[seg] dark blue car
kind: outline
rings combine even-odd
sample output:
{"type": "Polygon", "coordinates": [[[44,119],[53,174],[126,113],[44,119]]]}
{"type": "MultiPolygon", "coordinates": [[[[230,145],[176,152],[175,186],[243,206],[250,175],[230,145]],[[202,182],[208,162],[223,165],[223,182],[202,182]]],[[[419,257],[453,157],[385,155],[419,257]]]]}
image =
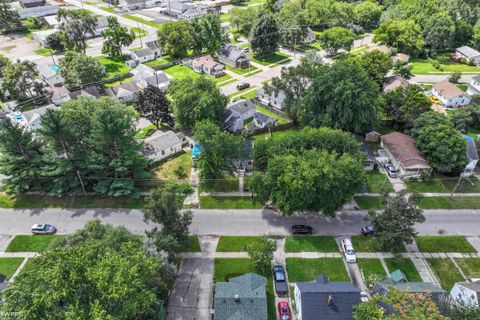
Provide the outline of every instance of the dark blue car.
{"type": "Polygon", "coordinates": [[[274,265],[273,268],[273,273],[275,288],[276,293],[280,296],[287,295],[288,293],[288,285],[287,283],[285,271],[283,266],[281,265],[274,265]]]}

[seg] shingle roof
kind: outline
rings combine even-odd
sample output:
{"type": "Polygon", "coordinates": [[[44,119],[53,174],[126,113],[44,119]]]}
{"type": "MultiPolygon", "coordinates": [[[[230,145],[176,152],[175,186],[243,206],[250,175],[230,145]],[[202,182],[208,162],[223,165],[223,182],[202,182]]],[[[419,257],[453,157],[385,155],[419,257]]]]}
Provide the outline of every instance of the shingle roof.
{"type": "Polygon", "coordinates": [[[447,80],[443,80],[433,85],[433,89],[435,89],[440,95],[445,97],[445,98],[449,99],[462,95],[464,95],[464,92],[455,85],[447,80]]]}
{"type": "Polygon", "coordinates": [[[426,282],[397,282],[390,278],[379,282],[375,284],[381,287],[388,292],[388,287],[393,287],[401,290],[405,292],[416,293],[423,293],[427,292],[432,293],[446,293],[445,290],[432,283],[426,282]]]}
{"type": "Polygon", "coordinates": [[[131,53],[133,53],[138,57],[143,57],[155,54],[148,48],[141,48],[143,49],[136,50],[131,53]]]}
{"type": "Polygon", "coordinates": [[[397,162],[401,162],[404,167],[416,167],[429,168],[428,162],[423,154],[415,147],[415,143],[413,139],[409,136],[405,134],[398,132],[393,132],[386,135],[381,136],[382,141],[383,145],[387,147],[390,152],[397,162]]]}
{"type": "Polygon", "coordinates": [[[72,99],[76,99],[81,96],[88,96],[98,98],[100,97],[100,94],[95,86],[91,86],[86,88],[85,88],[71,92],[69,93],[69,97],[72,99]]]}
{"type": "Polygon", "coordinates": [[[394,90],[400,87],[407,87],[409,84],[408,80],[400,76],[394,76],[389,78],[384,82],[383,87],[383,91],[385,92],[389,92],[394,90]]]}
{"type": "Polygon", "coordinates": [[[111,95],[118,96],[125,92],[134,92],[134,93],[140,90],[140,88],[136,85],[134,81],[127,81],[129,82],[122,83],[118,85],[111,87],[108,88],[108,89],[111,94],[111,95]]]}
{"type": "Polygon", "coordinates": [[[181,141],[177,135],[177,134],[172,131],[168,131],[164,132],[160,131],[155,131],[152,135],[144,140],[145,146],[143,153],[148,156],[153,153],[157,153],[162,151],[170,147],[180,143],[181,145],[181,141]]]}
{"type": "Polygon", "coordinates": [[[458,47],[456,51],[460,53],[468,58],[474,58],[480,56],[480,52],[468,46],[463,46],[459,48],[458,47]]]}
{"type": "Polygon", "coordinates": [[[218,282],[215,287],[214,308],[214,320],[245,320],[249,319],[262,320],[267,320],[266,278],[257,274],[249,273],[241,276],[232,278],[227,282],[218,282]],[[237,302],[235,297],[238,297],[237,302]]]}
{"type": "Polygon", "coordinates": [[[56,107],[52,104],[45,106],[39,108],[26,111],[22,113],[26,120],[29,124],[33,121],[40,117],[44,114],[49,110],[51,109],[55,109],[58,107],[56,107]]]}
{"type": "Polygon", "coordinates": [[[480,75],[476,75],[478,76],[474,76],[471,78],[475,81],[480,82],[480,75]]]}
{"type": "Polygon", "coordinates": [[[144,43],[144,47],[149,49],[153,51],[153,50],[157,50],[161,48],[160,47],[156,41],[149,41],[144,43]]]}
{"type": "Polygon", "coordinates": [[[480,294],[480,280],[476,280],[478,281],[470,282],[462,282],[458,283],[458,284],[471,290],[477,293],[478,294],[480,294]]]}
{"type": "Polygon", "coordinates": [[[248,99],[243,99],[234,102],[228,105],[227,104],[227,109],[229,109],[239,113],[240,114],[244,114],[252,110],[253,109],[255,109],[255,107],[252,101],[248,99]]]}
{"type": "Polygon", "coordinates": [[[248,58],[242,48],[239,47],[232,44],[224,44],[219,50],[219,55],[221,55],[233,61],[235,61],[240,58],[248,58]]]}
{"type": "Polygon", "coordinates": [[[254,116],[257,120],[258,121],[264,123],[275,123],[276,120],[275,119],[260,112],[255,112],[254,116]]]}
{"type": "Polygon", "coordinates": [[[360,290],[354,286],[351,282],[330,282],[327,276],[323,275],[316,276],[316,282],[297,282],[296,284],[301,296],[301,314],[303,320],[318,320],[320,314],[322,320],[348,320],[353,319],[352,313],[353,306],[361,302],[360,295],[360,290]],[[330,296],[333,300],[333,306],[328,306],[328,300],[330,296]]]}

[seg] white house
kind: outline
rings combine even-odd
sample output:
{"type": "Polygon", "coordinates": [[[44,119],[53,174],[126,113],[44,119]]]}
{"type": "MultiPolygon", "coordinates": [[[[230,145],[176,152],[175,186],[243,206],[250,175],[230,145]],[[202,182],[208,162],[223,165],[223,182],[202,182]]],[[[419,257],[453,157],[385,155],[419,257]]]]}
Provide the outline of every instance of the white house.
{"type": "Polygon", "coordinates": [[[185,3],[175,0],[171,0],[166,3],[166,7],[161,9],[161,13],[174,17],[178,19],[189,20],[200,17],[205,16],[206,12],[198,8],[193,4],[189,3],[185,3]]]}
{"type": "Polygon", "coordinates": [[[148,41],[143,43],[143,48],[147,48],[151,50],[154,54],[155,59],[156,58],[161,57],[164,53],[164,51],[162,47],[160,47],[156,41],[148,41]]]}
{"type": "Polygon", "coordinates": [[[42,6],[36,7],[26,8],[18,10],[18,13],[21,20],[23,20],[30,17],[42,17],[52,15],[56,15],[59,7],[55,5],[45,5],[47,6],[42,6]]]}
{"type": "Polygon", "coordinates": [[[107,90],[107,94],[110,96],[118,98],[121,101],[125,103],[133,100],[138,92],[142,89],[138,87],[134,81],[127,81],[129,82],[121,83],[118,85],[110,87],[107,90]]]}
{"type": "Polygon", "coordinates": [[[204,55],[193,59],[192,64],[192,66],[191,64],[193,70],[199,73],[205,73],[217,77],[223,76],[225,73],[225,66],[222,64],[216,61],[209,55],[204,55]]]}
{"type": "Polygon", "coordinates": [[[132,79],[139,88],[143,89],[147,87],[148,85],[152,85],[157,87],[163,90],[167,90],[170,83],[167,75],[163,71],[159,70],[156,71],[152,68],[142,64],[140,64],[134,69],[130,72],[134,75],[132,79]]]}
{"type": "Polygon", "coordinates": [[[264,104],[273,107],[277,109],[282,110],[285,108],[285,101],[286,97],[284,91],[280,90],[276,93],[272,91],[269,95],[263,86],[257,90],[257,98],[264,104]]]}
{"type": "Polygon", "coordinates": [[[445,107],[450,108],[454,108],[465,105],[469,104],[471,100],[470,97],[455,85],[447,80],[443,80],[433,85],[431,93],[438,98],[445,107]]]}
{"type": "Polygon", "coordinates": [[[172,155],[181,151],[182,149],[182,142],[178,135],[172,131],[163,132],[159,131],[156,131],[149,137],[144,140],[144,148],[142,152],[145,156],[153,161],[160,161],[167,158],[172,155]]]}
{"type": "Polygon", "coordinates": [[[262,128],[266,127],[267,126],[275,126],[276,122],[277,123],[276,119],[275,119],[260,112],[255,112],[254,117],[254,122],[257,127],[262,128]]]}
{"type": "Polygon", "coordinates": [[[65,87],[61,86],[59,87],[52,87],[47,90],[51,93],[50,98],[50,99],[53,104],[59,107],[62,103],[70,100],[69,92],[65,87]]]}
{"type": "Polygon", "coordinates": [[[46,47],[47,45],[47,38],[52,34],[57,32],[57,30],[55,29],[47,29],[49,30],[44,30],[36,31],[31,33],[32,39],[38,42],[42,47],[46,47]]]}
{"type": "Polygon", "coordinates": [[[472,62],[479,67],[480,63],[480,52],[468,46],[464,46],[459,48],[456,50],[456,55],[467,60],[468,62],[472,62]]]}
{"type": "Polygon", "coordinates": [[[27,125],[30,130],[36,130],[41,128],[41,116],[51,109],[55,109],[58,108],[54,105],[52,104],[49,105],[28,111],[22,113],[27,125]]]}
{"type": "Polygon", "coordinates": [[[244,125],[244,121],[251,119],[254,115],[256,110],[254,105],[251,100],[243,99],[232,103],[228,105],[224,111],[223,118],[224,116],[224,129],[234,133],[242,130],[244,125]]]}
{"type": "Polygon", "coordinates": [[[480,95],[480,75],[472,77],[472,78],[468,85],[467,94],[471,96],[474,95],[480,95]]]}
{"type": "Polygon", "coordinates": [[[147,48],[143,48],[141,49],[131,52],[131,58],[137,62],[137,64],[140,63],[142,63],[150,61],[155,60],[155,53],[151,50],[147,48]]]}
{"type": "Polygon", "coordinates": [[[457,282],[451,290],[450,295],[454,301],[463,306],[469,306],[478,307],[480,298],[480,280],[473,282],[457,282]]]}
{"type": "Polygon", "coordinates": [[[37,68],[42,79],[44,81],[50,86],[54,87],[55,86],[61,86],[64,81],[63,77],[61,76],[59,67],[54,65],[48,64],[38,64],[37,68]]]}
{"type": "Polygon", "coordinates": [[[136,10],[144,8],[146,5],[145,0],[119,0],[118,3],[118,5],[121,9],[126,10],[136,10]]]}

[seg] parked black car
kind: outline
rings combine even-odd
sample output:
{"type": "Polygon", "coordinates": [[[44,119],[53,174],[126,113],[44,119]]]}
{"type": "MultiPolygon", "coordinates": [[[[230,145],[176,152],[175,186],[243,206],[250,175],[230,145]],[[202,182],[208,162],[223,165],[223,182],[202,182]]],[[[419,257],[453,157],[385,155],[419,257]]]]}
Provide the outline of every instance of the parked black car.
{"type": "Polygon", "coordinates": [[[361,228],[361,232],[364,236],[373,235],[375,232],[373,227],[369,225],[367,226],[365,226],[361,228]]]}
{"type": "Polygon", "coordinates": [[[288,293],[288,285],[287,283],[285,271],[283,266],[281,265],[274,265],[272,269],[273,269],[273,273],[275,288],[276,293],[280,296],[287,295],[288,293]]]}
{"type": "Polygon", "coordinates": [[[237,90],[242,90],[246,89],[250,87],[250,84],[245,82],[243,82],[237,85],[237,90]]]}
{"type": "Polygon", "coordinates": [[[295,225],[291,227],[291,231],[293,235],[311,235],[313,232],[313,228],[309,226],[303,225],[295,225]]]}

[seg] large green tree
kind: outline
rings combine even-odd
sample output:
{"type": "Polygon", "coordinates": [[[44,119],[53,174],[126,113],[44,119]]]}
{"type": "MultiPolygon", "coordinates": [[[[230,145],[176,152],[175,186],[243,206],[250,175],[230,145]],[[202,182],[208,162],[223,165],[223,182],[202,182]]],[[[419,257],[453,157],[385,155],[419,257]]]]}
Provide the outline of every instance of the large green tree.
{"type": "Polygon", "coordinates": [[[379,87],[381,87],[385,79],[384,79],[388,72],[392,69],[393,65],[391,58],[386,54],[377,50],[373,50],[375,51],[367,52],[364,54],[356,57],[352,60],[357,63],[362,69],[366,71],[370,79],[378,84],[379,87]]]}
{"type": "Polygon", "coordinates": [[[341,61],[335,63],[324,71],[316,76],[304,96],[305,111],[300,121],[303,125],[317,127],[326,126],[356,133],[362,133],[375,127],[378,120],[377,115],[382,103],[378,95],[378,85],[369,79],[368,74],[356,64],[345,61],[341,61]]]}
{"type": "Polygon", "coordinates": [[[68,86],[73,87],[77,87],[97,82],[105,76],[105,67],[94,57],[73,51],[67,51],[64,56],[64,57],[59,60],[60,73],[64,79],[64,83],[68,86]]]}
{"type": "Polygon", "coordinates": [[[280,35],[280,43],[284,46],[288,47],[292,47],[303,44],[307,33],[307,25],[305,15],[303,10],[300,1],[294,1],[292,2],[287,2],[278,13],[276,16],[279,29],[281,30],[280,35]]]}
{"type": "Polygon", "coordinates": [[[329,54],[334,55],[341,49],[342,49],[348,52],[351,48],[355,39],[354,33],[350,30],[343,27],[334,27],[324,31],[318,38],[319,41],[322,46],[329,54]]]}
{"type": "Polygon", "coordinates": [[[131,45],[135,37],[135,33],[127,28],[119,24],[117,18],[113,16],[107,17],[108,23],[108,29],[102,30],[101,34],[104,38],[102,49],[102,53],[107,55],[111,57],[122,57],[122,47],[131,45]]]}
{"type": "Polygon", "coordinates": [[[83,9],[71,10],[60,8],[57,13],[57,19],[62,22],[59,25],[59,29],[61,33],[64,47],[81,53],[85,53],[87,47],[86,40],[88,36],[94,34],[97,23],[97,18],[90,13],[92,12],[83,9]]]}
{"type": "Polygon", "coordinates": [[[195,19],[190,22],[191,28],[192,44],[192,48],[195,53],[199,53],[203,51],[212,52],[218,50],[226,38],[226,36],[223,30],[221,25],[221,21],[219,15],[209,14],[203,17],[195,19]]]}
{"type": "Polygon", "coordinates": [[[11,1],[7,0],[0,0],[0,32],[8,32],[20,29],[21,25],[19,16],[16,10],[11,8],[11,1]]]}
{"type": "Polygon", "coordinates": [[[134,100],[134,106],[137,111],[142,116],[146,118],[150,121],[159,129],[162,123],[172,126],[174,123],[173,118],[169,109],[170,102],[163,91],[156,86],[148,85],[144,90],[137,94],[134,100]]]}
{"type": "Polygon", "coordinates": [[[425,44],[435,53],[440,50],[449,49],[452,45],[453,38],[455,34],[455,23],[453,19],[445,12],[431,16],[431,19],[425,24],[424,30],[425,44]]]}
{"type": "Polygon", "coordinates": [[[184,20],[169,22],[162,25],[158,31],[158,42],[164,49],[165,53],[172,57],[177,58],[183,57],[187,55],[188,51],[192,45],[192,40],[191,27],[189,22],[184,20]]]}
{"type": "Polygon", "coordinates": [[[415,121],[411,133],[416,145],[422,153],[426,156],[429,163],[435,170],[445,173],[456,172],[462,171],[467,163],[466,156],[466,143],[460,132],[455,129],[451,121],[441,113],[432,111],[421,114],[415,121]]]}
{"type": "Polygon", "coordinates": [[[354,6],[353,10],[355,22],[367,30],[370,30],[378,26],[383,9],[383,7],[375,1],[363,1],[354,6]]]}
{"type": "Polygon", "coordinates": [[[177,81],[168,88],[172,98],[172,109],[175,117],[176,127],[184,129],[191,129],[198,121],[209,120],[220,124],[222,120],[222,113],[226,106],[227,102],[227,98],[222,94],[213,81],[206,78],[201,77],[196,79],[188,78],[177,81]]]}
{"type": "Polygon", "coordinates": [[[412,20],[391,19],[383,23],[374,31],[375,33],[374,41],[379,41],[396,48],[401,52],[413,55],[420,55],[424,50],[425,41],[424,40],[421,27],[412,20]]]}
{"type": "Polygon", "coordinates": [[[414,227],[415,223],[421,223],[425,221],[422,210],[418,208],[414,200],[406,194],[405,190],[392,197],[385,191],[383,195],[385,208],[381,213],[374,210],[369,212],[369,217],[374,228],[375,232],[374,236],[379,242],[383,250],[390,251],[395,253],[404,250],[404,245],[412,243],[417,233],[414,227]]]}
{"type": "Polygon", "coordinates": [[[8,90],[8,91],[12,97],[18,100],[23,100],[34,97],[41,93],[42,84],[36,80],[39,76],[36,66],[33,62],[26,60],[23,61],[17,60],[16,63],[7,63],[2,70],[3,79],[2,86],[3,90],[8,90]]]}
{"type": "Polygon", "coordinates": [[[249,35],[252,27],[252,22],[256,19],[257,11],[251,7],[241,8],[237,7],[233,7],[228,13],[230,17],[230,22],[235,28],[237,32],[245,35],[249,35]]]}
{"type": "Polygon", "coordinates": [[[143,250],[143,244],[138,236],[132,234],[123,227],[114,227],[102,224],[97,220],[88,223],[85,228],[63,238],[40,256],[32,260],[3,294],[5,298],[0,308],[4,312],[17,312],[17,319],[115,319],[122,320],[137,319],[141,320],[162,319],[163,304],[167,296],[172,273],[166,264],[157,258],[146,254],[143,250]]]}
{"type": "Polygon", "coordinates": [[[266,58],[273,55],[278,49],[278,45],[280,38],[277,22],[273,14],[269,12],[265,11],[261,11],[254,22],[249,36],[250,42],[250,47],[254,54],[261,58],[266,58]]]}
{"type": "Polygon", "coordinates": [[[232,172],[234,169],[234,160],[238,159],[241,153],[242,143],[242,139],[239,137],[224,131],[215,123],[208,121],[197,122],[194,128],[194,134],[195,140],[200,144],[202,152],[197,162],[198,167],[200,171],[201,179],[203,184],[208,186],[213,184],[215,180],[221,178],[224,171],[232,172]]]}
{"type": "Polygon", "coordinates": [[[247,244],[247,252],[249,256],[253,267],[258,273],[263,274],[268,274],[270,270],[271,266],[271,262],[273,258],[274,252],[277,248],[277,245],[275,239],[264,236],[251,243],[247,244]]]}

